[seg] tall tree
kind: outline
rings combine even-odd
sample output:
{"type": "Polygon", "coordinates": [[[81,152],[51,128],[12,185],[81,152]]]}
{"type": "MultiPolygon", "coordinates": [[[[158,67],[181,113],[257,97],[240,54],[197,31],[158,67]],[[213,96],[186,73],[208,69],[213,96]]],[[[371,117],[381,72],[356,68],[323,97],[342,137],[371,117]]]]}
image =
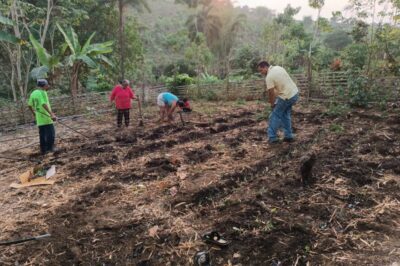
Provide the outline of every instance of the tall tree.
{"type": "Polygon", "coordinates": [[[317,17],[315,23],[313,36],[312,41],[311,41],[309,46],[308,57],[311,58],[312,49],[315,44],[316,39],[319,31],[319,26],[321,11],[324,5],[325,1],[323,0],[309,0],[309,6],[313,8],[318,10],[317,17]]]}
{"type": "Polygon", "coordinates": [[[210,5],[203,5],[201,9],[195,14],[189,16],[187,20],[186,25],[189,31],[189,36],[192,41],[195,41],[199,32],[205,35],[208,46],[212,47],[219,38],[221,33],[222,23],[220,17],[212,12],[214,6],[210,5]]]}
{"type": "MultiPolygon", "coordinates": [[[[308,76],[309,84],[313,84],[311,83],[312,75],[312,65],[311,61],[312,51],[313,47],[315,44],[319,29],[319,26],[321,11],[326,1],[322,0],[309,0],[309,6],[315,9],[317,9],[317,16],[315,24],[314,29],[313,37],[309,45],[308,55],[307,60],[308,64],[307,65],[307,72],[308,76]]],[[[310,88],[309,91],[310,93],[310,88]]]]}
{"type": "Polygon", "coordinates": [[[372,64],[373,60],[378,60],[378,54],[380,53],[379,46],[375,42],[377,35],[375,29],[377,25],[376,20],[378,14],[381,19],[379,24],[383,24],[385,20],[389,21],[393,20],[393,26],[397,28],[396,22],[399,18],[400,2],[399,0],[349,0],[350,4],[350,9],[356,12],[357,18],[353,21],[355,21],[355,29],[360,26],[360,21],[368,20],[367,19],[371,21],[371,24],[367,25],[367,30],[369,26],[369,31],[367,31],[367,37],[369,37],[368,41],[364,40],[368,48],[368,56],[366,66],[366,73],[372,75],[373,71],[370,69],[376,64],[372,64]],[[385,7],[385,9],[378,13],[377,12],[377,4],[385,7]]]}
{"type": "Polygon", "coordinates": [[[189,8],[195,8],[200,5],[209,5],[211,2],[211,0],[175,0],[176,3],[182,3],[188,5],[189,8]]]}
{"type": "Polygon", "coordinates": [[[247,17],[241,14],[235,16],[231,14],[224,20],[221,38],[219,39],[217,51],[220,61],[219,65],[223,66],[220,72],[220,76],[228,76],[230,72],[231,66],[232,56],[232,52],[237,36],[239,30],[243,25],[247,17]]]}
{"type": "Polygon", "coordinates": [[[119,20],[119,37],[120,59],[120,73],[121,79],[125,79],[125,67],[124,63],[125,55],[125,46],[124,27],[124,11],[126,7],[130,5],[139,10],[141,10],[145,9],[150,12],[150,9],[148,5],[147,0],[118,0],[119,20]]]}
{"type": "MultiPolygon", "coordinates": [[[[11,51],[12,49],[11,45],[14,45],[18,43],[18,39],[17,38],[14,34],[10,34],[7,30],[1,30],[0,33],[0,43],[2,44],[2,48],[7,51],[10,59],[10,63],[12,63],[12,55],[11,51]]],[[[14,101],[17,101],[17,95],[15,87],[14,80],[15,74],[14,69],[12,69],[11,74],[11,79],[10,77],[11,83],[10,81],[11,89],[14,101]]],[[[0,25],[10,26],[14,26],[15,22],[7,18],[0,15],[0,25]]]]}

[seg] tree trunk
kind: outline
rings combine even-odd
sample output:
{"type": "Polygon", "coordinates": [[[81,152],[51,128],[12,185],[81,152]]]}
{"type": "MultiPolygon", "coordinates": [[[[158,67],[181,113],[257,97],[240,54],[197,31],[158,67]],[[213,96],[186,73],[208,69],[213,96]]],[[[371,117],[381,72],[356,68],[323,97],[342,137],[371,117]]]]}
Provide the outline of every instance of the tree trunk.
{"type": "Polygon", "coordinates": [[[46,18],[43,31],[41,35],[41,39],[40,42],[43,47],[46,37],[50,21],[50,17],[53,7],[53,0],[48,0],[47,3],[47,7],[46,18]]]}
{"type": "Polygon", "coordinates": [[[367,76],[370,78],[373,78],[369,75],[373,73],[370,72],[371,67],[372,57],[373,50],[372,52],[373,47],[374,37],[374,26],[375,22],[376,4],[376,0],[374,0],[373,3],[373,14],[371,26],[371,31],[370,42],[368,52],[367,72],[367,76]]]}
{"type": "Polygon", "coordinates": [[[72,66],[72,71],[70,84],[70,88],[71,94],[73,98],[74,102],[77,97],[78,92],[79,80],[79,71],[81,64],[79,63],[74,63],[73,68],[72,66]]]}
{"type": "Polygon", "coordinates": [[[19,90],[21,98],[24,100],[26,97],[24,90],[22,78],[22,68],[21,63],[22,56],[21,54],[22,52],[20,47],[18,47],[16,53],[16,62],[17,86],[19,90]]]}
{"type": "Polygon", "coordinates": [[[15,85],[14,81],[15,77],[15,70],[12,64],[11,66],[11,78],[10,83],[13,96],[14,103],[15,102],[17,102],[17,97],[15,85]]]}
{"type": "Polygon", "coordinates": [[[321,13],[322,7],[321,5],[318,9],[318,12],[316,21],[315,28],[312,41],[310,42],[307,61],[307,74],[308,84],[307,103],[309,100],[311,95],[312,85],[312,60],[311,62],[312,51],[313,45],[316,39],[318,33],[319,27],[319,20],[321,13]]]}
{"type": "Polygon", "coordinates": [[[2,45],[5,50],[7,51],[10,62],[11,75],[10,80],[10,86],[12,93],[14,102],[17,102],[17,96],[15,84],[15,74],[14,57],[13,52],[10,46],[8,44],[6,45],[2,45]]]}
{"type": "MultiPolygon", "coordinates": [[[[17,86],[21,95],[23,101],[26,97],[23,86],[22,77],[22,54],[21,47],[17,45],[16,52],[15,64],[16,70],[16,76],[17,86]]],[[[14,33],[14,34],[17,38],[21,38],[21,33],[19,27],[19,17],[17,11],[16,1],[14,0],[11,7],[11,14],[12,18],[15,23],[13,27],[14,33]]]]}
{"type": "Polygon", "coordinates": [[[306,102],[308,103],[311,96],[311,91],[313,88],[312,80],[313,82],[312,75],[312,68],[311,59],[309,56],[307,59],[307,76],[308,86],[307,97],[306,102]]]}
{"type": "Polygon", "coordinates": [[[125,53],[124,48],[125,50],[124,41],[124,32],[123,13],[123,9],[124,7],[123,0],[118,0],[119,8],[119,35],[120,55],[120,73],[121,79],[124,79],[125,77],[125,72],[124,61],[125,53]]]}
{"type": "Polygon", "coordinates": [[[226,56],[224,66],[225,64],[225,69],[224,69],[226,80],[226,92],[228,97],[229,97],[230,89],[229,77],[230,71],[230,65],[229,60],[230,62],[229,58],[230,56],[228,51],[228,54],[226,56]]]}
{"type": "Polygon", "coordinates": [[[33,61],[33,57],[32,55],[29,59],[28,61],[27,59],[26,66],[26,70],[25,70],[26,72],[24,84],[24,95],[28,96],[28,86],[30,75],[30,71],[33,61]]]}

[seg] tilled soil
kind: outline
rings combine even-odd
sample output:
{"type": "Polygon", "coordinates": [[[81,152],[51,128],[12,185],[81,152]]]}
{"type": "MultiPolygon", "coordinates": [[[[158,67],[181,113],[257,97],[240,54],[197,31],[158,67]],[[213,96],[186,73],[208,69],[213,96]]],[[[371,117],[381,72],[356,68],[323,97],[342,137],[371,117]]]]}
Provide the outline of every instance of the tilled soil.
{"type": "MultiPolygon", "coordinates": [[[[357,110],[340,117],[331,117],[325,114],[323,106],[297,106],[293,114],[293,122],[296,129],[296,142],[268,146],[265,134],[266,121],[257,122],[257,114],[262,111],[256,104],[250,103],[240,109],[225,107],[207,121],[188,122],[185,126],[147,124],[145,128],[125,129],[119,132],[103,125],[93,126],[91,139],[77,137],[59,142],[59,151],[44,158],[44,165],[56,164],[58,172],[55,186],[15,190],[8,188],[16,176],[32,165],[28,162],[2,162],[1,201],[0,239],[5,240],[48,233],[53,236],[39,241],[9,246],[1,246],[0,265],[28,264],[39,265],[192,265],[195,251],[206,250],[210,252],[213,265],[358,265],[389,265],[400,260],[400,136],[399,110],[357,110]],[[220,232],[230,243],[228,247],[222,248],[202,243],[201,234],[212,230],[220,232]]],[[[33,157],[34,149],[19,154],[33,157]]]]}

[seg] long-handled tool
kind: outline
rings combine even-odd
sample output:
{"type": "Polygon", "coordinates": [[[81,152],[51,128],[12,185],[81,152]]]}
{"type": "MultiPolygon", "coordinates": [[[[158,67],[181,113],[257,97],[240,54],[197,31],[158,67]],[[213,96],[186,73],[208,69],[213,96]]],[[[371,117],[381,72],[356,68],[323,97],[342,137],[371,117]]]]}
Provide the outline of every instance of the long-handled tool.
{"type": "Polygon", "coordinates": [[[20,239],[12,240],[1,242],[0,241],[0,246],[5,245],[9,245],[21,243],[35,240],[39,240],[44,238],[51,237],[51,234],[45,234],[43,235],[38,235],[40,236],[26,238],[20,239]]]}
{"type": "Polygon", "coordinates": [[[60,124],[74,132],[79,134],[83,136],[88,139],[90,139],[90,137],[80,132],[73,128],[58,120],[57,120],[60,124]]]}
{"type": "MultiPolygon", "coordinates": [[[[57,120],[58,124],[59,122],[60,124],[74,132],[79,134],[85,137],[86,138],[90,139],[90,137],[84,134],[69,126],[59,120],[57,120]]],[[[39,113],[48,117],[52,117],[51,116],[42,112],[38,111],[35,112],[39,112],[39,113]]]]}
{"type": "Polygon", "coordinates": [[[185,123],[182,116],[182,112],[181,111],[177,112],[179,113],[180,119],[182,123],[182,126],[185,126],[185,123]]]}
{"type": "Polygon", "coordinates": [[[39,163],[42,161],[38,160],[37,160],[29,158],[21,158],[11,157],[0,155],[0,159],[3,159],[15,161],[27,161],[39,163]]]}
{"type": "Polygon", "coordinates": [[[141,105],[140,100],[140,98],[138,98],[138,102],[139,114],[140,118],[139,116],[139,126],[144,126],[143,118],[142,113],[141,105]]]}

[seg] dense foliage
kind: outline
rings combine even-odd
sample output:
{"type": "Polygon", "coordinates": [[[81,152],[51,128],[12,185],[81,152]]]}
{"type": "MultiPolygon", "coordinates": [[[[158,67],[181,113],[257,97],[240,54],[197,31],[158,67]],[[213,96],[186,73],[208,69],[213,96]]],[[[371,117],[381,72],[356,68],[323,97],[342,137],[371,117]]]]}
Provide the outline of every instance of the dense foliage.
{"type": "MultiPolygon", "coordinates": [[[[86,91],[107,90],[123,76],[137,83],[165,83],[172,87],[187,83],[208,82],[217,82],[224,79],[235,80],[252,79],[256,74],[256,63],[265,57],[273,64],[279,64],[294,72],[301,72],[350,70],[354,73],[363,73],[366,78],[375,75],[400,75],[400,55],[399,0],[349,0],[350,9],[357,15],[347,18],[343,17],[341,12],[335,12],[331,18],[319,17],[325,2],[321,0],[309,1],[310,6],[315,9],[316,19],[305,17],[301,21],[294,18],[301,8],[289,6],[281,13],[277,14],[267,8],[235,7],[230,0],[66,0],[5,0],[0,3],[0,97],[11,100],[25,99],[34,85],[34,80],[39,77],[47,77],[59,92],[76,94],[86,91]],[[383,5],[391,8],[382,9],[383,5]]],[[[356,78],[351,82],[356,102],[364,100],[363,92],[356,89],[367,85],[356,78]]]]}

